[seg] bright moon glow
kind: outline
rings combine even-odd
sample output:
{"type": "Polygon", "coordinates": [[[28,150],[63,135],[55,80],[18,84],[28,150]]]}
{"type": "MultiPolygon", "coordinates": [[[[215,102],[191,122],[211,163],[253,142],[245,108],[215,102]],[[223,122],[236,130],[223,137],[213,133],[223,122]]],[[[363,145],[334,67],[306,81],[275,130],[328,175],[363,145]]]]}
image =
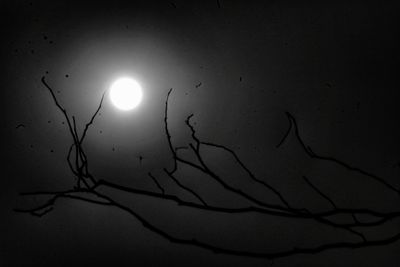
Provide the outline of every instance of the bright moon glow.
{"type": "Polygon", "coordinates": [[[141,86],[134,80],[130,78],[120,78],[113,83],[110,88],[110,98],[113,104],[118,108],[125,111],[130,110],[136,107],[141,101],[143,96],[141,86]]]}

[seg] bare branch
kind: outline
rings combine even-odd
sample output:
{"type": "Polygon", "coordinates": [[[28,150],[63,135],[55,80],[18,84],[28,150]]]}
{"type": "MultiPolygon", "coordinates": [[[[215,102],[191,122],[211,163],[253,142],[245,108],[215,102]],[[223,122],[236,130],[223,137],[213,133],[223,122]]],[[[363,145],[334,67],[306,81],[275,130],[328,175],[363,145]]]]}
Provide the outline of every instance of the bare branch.
{"type": "Polygon", "coordinates": [[[292,126],[293,124],[291,120],[289,120],[290,124],[289,122],[289,127],[285,134],[281,140],[276,146],[276,148],[279,148],[286,140],[290,133],[292,129],[292,126]]]}
{"type": "MultiPolygon", "coordinates": [[[[34,216],[41,217],[52,211],[57,199],[64,198],[78,200],[98,205],[115,207],[128,213],[142,223],[145,228],[174,243],[189,245],[224,254],[272,259],[299,254],[313,254],[332,249],[347,248],[357,248],[390,244],[400,239],[400,233],[382,239],[368,240],[364,233],[357,230],[368,230],[372,227],[379,226],[389,221],[400,217],[400,211],[392,212],[383,212],[371,209],[360,209],[338,208],[332,199],[315,185],[306,176],[302,177],[309,186],[332,205],[333,209],[316,212],[311,212],[306,206],[299,209],[292,208],[281,192],[267,182],[256,177],[232,149],[222,145],[202,141],[197,137],[195,127],[191,124],[192,114],[188,115],[185,121],[191,132],[193,143],[188,144],[195,155],[198,162],[193,162],[177,155],[177,151],[188,147],[174,147],[168,127],[168,103],[172,88],[168,92],[165,104],[164,122],[165,132],[174,163],[172,170],[163,169],[166,174],[176,183],[178,187],[189,193],[201,203],[184,200],[175,195],[167,194],[165,190],[155,177],[149,172],[148,174],[161,193],[119,185],[102,179],[97,181],[90,173],[88,167],[88,158],[84,151],[82,144],[101,107],[104,97],[104,93],[98,107],[85,127],[79,139],[75,117],[72,115],[72,124],[66,111],[60,104],[51,88],[42,76],[42,82],[50,92],[56,105],[60,109],[67,121],[69,130],[74,141],[68,150],[67,161],[71,171],[78,179],[78,187],[63,191],[41,191],[22,193],[22,195],[30,196],[41,195],[49,197],[44,203],[36,207],[27,209],[15,209],[16,212],[28,213],[34,216]],[[116,201],[110,197],[98,191],[99,187],[106,187],[128,193],[158,199],[162,201],[170,201],[184,207],[222,214],[235,214],[254,213],[266,216],[303,220],[311,220],[334,229],[346,231],[360,238],[359,242],[320,242],[323,244],[311,247],[290,248],[279,251],[263,252],[244,250],[237,250],[214,245],[192,238],[183,238],[175,236],[158,227],[134,210],[116,201]],[[261,200],[252,195],[232,186],[224,179],[211,170],[204,160],[200,150],[204,145],[226,151],[234,158],[236,162],[247,174],[251,180],[273,192],[281,201],[284,205],[272,204],[261,200]],[[226,190],[250,202],[250,206],[230,208],[208,205],[200,194],[189,187],[182,184],[174,175],[178,169],[178,163],[183,164],[206,175],[220,184],[226,190]],[[363,215],[371,216],[375,219],[364,223],[356,217],[363,215]],[[349,216],[349,221],[339,222],[335,219],[344,215],[349,216]],[[73,149],[75,149],[75,160],[71,159],[73,149]],[[86,186],[80,187],[81,181],[86,186]],[[91,187],[88,181],[92,183],[91,187]]],[[[289,128],[277,146],[281,147],[294,127],[296,136],[302,147],[310,157],[334,162],[347,169],[371,177],[391,190],[399,193],[400,191],[381,178],[357,168],[351,166],[335,158],[316,155],[303,141],[300,137],[296,121],[292,115],[287,112],[289,123],[289,128]]]]}
{"type": "Polygon", "coordinates": [[[227,183],[207,166],[203,160],[201,155],[199,151],[192,145],[191,146],[191,147],[195,154],[201,165],[201,167],[197,167],[197,169],[201,171],[205,174],[212,178],[216,181],[225,189],[255,204],[268,208],[286,211],[287,212],[295,212],[295,210],[289,209],[280,205],[272,204],[262,201],[252,196],[237,188],[233,187],[227,183]]]}
{"type": "MultiPolygon", "coordinates": [[[[41,217],[51,211],[57,199],[61,198],[65,198],[79,200],[87,202],[94,204],[106,205],[110,205],[112,203],[108,202],[99,201],[94,199],[86,198],[82,196],[76,195],[72,193],[83,192],[89,193],[89,191],[76,190],[65,190],[67,191],[55,192],[35,192],[25,193],[22,195],[51,195],[52,197],[48,199],[45,203],[35,208],[27,209],[14,209],[15,212],[25,213],[29,213],[34,216],[41,217]]],[[[91,192],[94,196],[99,197],[96,193],[91,192]]]]}
{"type": "MultiPolygon", "coordinates": [[[[54,93],[52,88],[49,86],[45,80],[45,76],[43,76],[41,80],[41,81],[49,91],[50,92],[53,99],[56,105],[60,110],[63,114],[67,122],[70,133],[73,138],[74,138],[74,135],[71,123],[68,115],[66,110],[60,105],[54,93]]],[[[74,139],[74,142],[78,141],[74,139]]]]}
{"type": "Polygon", "coordinates": [[[261,258],[274,259],[299,254],[314,254],[328,250],[342,248],[354,248],[367,247],[390,244],[399,240],[400,240],[400,233],[383,239],[373,240],[365,240],[358,242],[342,242],[328,243],[318,246],[313,247],[297,248],[297,247],[290,249],[277,252],[257,252],[245,250],[236,250],[217,246],[192,238],[186,239],[173,236],[152,224],[147,220],[136,212],[129,208],[117,202],[106,196],[96,192],[98,196],[108,200],[113,205],[127,212],[141,222],[144,227],[153,232],[165,238],[173,243],[189,245],[213,251],[214,253],[218,253],[231,255],[252,257],[257,258],[261,258]]]}
{"type": "Polygon", "coordinates": [[[89,128],[93,123],[96,116],[100,110],[102,106],[103,101],[105,93],[105,91],[102,95],[99,105],[97,109],[93,115],[92,116],[89,122],[86,124],[83,132],[80,139],[79,138],[79,142],[81,145],[86,136],[87,132],[89,128]]]}
{"type": "MultiPolygon", "coordinates": [[[[326,212],[318,213],[302,213],[296,214],[262,208],[255,206],[251,206],[235,208],[227,208],[208,205],[206,206],[191,202],[185,201],[173,195],[163,194],[142,190],[117,184],[101,179],[93,189],[94,189],[100,186],[104,186],[108,187],[129,193],[165,200],[172,201],[176,203],[180,206],[215,212],[219,212],[231,214],[240,213],[246,213],[253,212],[265,215],[277,216],[282,217],[302,219],[309,219],[315,217],[330,217],[338,215],[349,214],[349,215],[354,214],[367,215],[379,218],[385,220],[389,220],[400,217],[400,212],[383,213],[365,209],[346,209],[340,208],[326,212]]],[[[363,226],[362,224],[342,224],[347,227],[356,226],[363,226]]],[[[372,226],[367,224],[365,226],[372,226]]]]}
{"type": "Polygon", "coordinates": [[[174,177],[173,173],[170,172],[164,168],[164,172],[181,188],[188,192],[200,201],[203,205],[207,206],[207,204],[200,196],[200,195],[195,192],[195,191],[179,182],[179,180],[174,177]]]}
{"type": "MultiPolygon", "coordinates": [[[[314,158],[327,161],[333,162],[347,169],[347,170],[354,171],[358,173],[369,177],[373,179],[379,183],[385,186],[389,189],[395,192],[400,195],[400,189],[398,189],[393,186],[386,181],[384,179],[366,171],[356,167],[354,167],[338,159],[333,157],[323,156],[318,155],[314,153],[310,146],[306,146],[304,142],[300,136],[296,120],[295,119],[289,112],[286,112],[286,114],[290,123],[289,130],[294,126],[295,132],[296,137],[304,150],[311,158],[314,158]]],[[[286,139],[288,135],[288,133],[283,140],[280,142],[283,143],[286,139]]]]}
{"type": "Polygon", "coordinates": [[[315,190],[315,191],[329,202],[330,202],[330,203],[333,207],[333,208],[337,209],[337,207],[333,200],[330,198],[319,189],[313,184],[311,182],[306,176],[302,176],[302,177],[311,188],[315,190]]]}
{"type": "Polygon", "coordinates": [[[148,173],[148,174],[151,178],[162,193],[163,195],[165,194],[165,190],[164,189],[159,183],[155,177],[151,174],[151,172],[148,173]]]}
{"type": "Polygon", "coordinates": [[[201,142],[201,144],[218,148],[222,149],[230,153],[235,159],[238,164],[245,170],[252,180],[258,183],[272,191],[285,205],[286,207],[290,209],[291,207],[288,202],[279,191],[272,186],[270,185],[266,182],[255,177],[255,175],[251,172],[249,168],[247,168],[245,164],[241,161],[235,152],[231,149],[225,146],[211,143],[209,142],[201,142]]]}
{"type": "Polygon", "coordinates": [[[234,193],[258,205],[270,208],[284,210],[289,212],[294,211],[283,197],[281,193],[277,190],[263,181],[257,179],[247,167],[240,160],[234,151],[224,146],[210,143],[206,142],[202,142],[198,139],[196,135],[196,131],[194,127],[190,122],[190,119],[194,116],[191,114],[187,117],[186,122],[187,125],[190,129],[192,138],[196,144],[194,147],[191,143],[190,145],[197,158],[201,165],[201,167],[195,167],[204,173],[211,177],[222,185],[225,189],[234,193]],[[225,182],[215,173],[210,169],[208,167],[204,161],[200,153],[200,145],[202,144],[220,148],[225,150],[232,154],[241,167],[246,171],[253,180],[271,190],[279,197],[286,207],[282,207],[278,205],[269,204],[259,200],[252,196],[251,196],[240,190],[231,186],[225,182]]]}
{"type": "Polygon", "coordinates": [[[170,150],[172,154],[174,163],[173,169],[170,172],[172,173],[176,171],[177,167],[177,163],[176,161],[177,157],[176,152],[172,144],[171,137],[168,127],[168,108],[169,98],[172,91],[172,89],[171,87],[169,91],[168,91],[165,103],[164,123],[165,128],[165,132],[170,150]]]}
{"type": "Polygon", "coordinates": [[[197,138],[195,128],[194,130],[194,126],[191,125],[190,121],[193,116],[193,114],[190,114],[187,118],[185,122],[186,122],[187,126],[190,128],[191,132],[192,139],[195,141],[196,145],[195,150],[198,151],[199,151],[200,145],[200,140],[197,138]]]}

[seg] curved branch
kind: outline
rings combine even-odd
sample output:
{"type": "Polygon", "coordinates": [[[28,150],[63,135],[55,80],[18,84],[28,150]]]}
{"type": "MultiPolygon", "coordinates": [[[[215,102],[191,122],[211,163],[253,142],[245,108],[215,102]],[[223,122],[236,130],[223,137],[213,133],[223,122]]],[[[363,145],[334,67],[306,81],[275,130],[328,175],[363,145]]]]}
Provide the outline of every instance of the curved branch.
{"type": "Polygon", "coordinates": [[[166,138],[167,136],[168,145],[173,156],[174,166],[172,170],[169,172],[173,173],[175,172],[177,168],[177,164],[176,160],[177,156],[176,152],[172,144],[171,137],[168,127],[168,108],[169,98],[172,91],[172,88],[170,88],[167,94],[166,100],[165,103],[164,122],[165,130],[166,138]]]}
{"type": "MultiPolygon", "coordinates": [[[[385,186],[392,191],[393,191],[400,195],[400,189],[395,188],[394,186],[390,184],[382,178],[374,174],[368,172],[357,167],[354,167],[336,158],[327,156],[321,156],[317,154],[312,150],[310,146],[306,146],[299,133],[299,132],[296,120],[293,115],[288,112],[286,112],[290,125],[288,131],[289,132],[293,124],[294,128],[296,137],[301,145],[306,154],[312,158],[333,162],[347,169],[347,170],[356,172],[365,176],[367,176],[373,179],[379,183],[385,186]]],[[[288,137],[288,133],[287,133],[280,143],[280,144],[284,142],[288,137]]]]}

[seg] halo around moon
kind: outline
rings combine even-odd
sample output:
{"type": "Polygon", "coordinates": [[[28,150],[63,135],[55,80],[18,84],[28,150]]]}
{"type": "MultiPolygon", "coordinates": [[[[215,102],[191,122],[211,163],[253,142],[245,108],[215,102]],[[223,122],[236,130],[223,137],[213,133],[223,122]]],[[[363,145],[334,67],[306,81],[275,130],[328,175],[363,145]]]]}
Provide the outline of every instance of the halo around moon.
{"type": "Polygon", "coordinates": [[[142,89],[139,83],[133,79],[126,77],[117,79],[111,86],[110,89],[110,93],[109,93],[111,101],[115,107],[121,110],[127,111],[132,109],[138,106],[142,100],[143,96],[142,89]]]}

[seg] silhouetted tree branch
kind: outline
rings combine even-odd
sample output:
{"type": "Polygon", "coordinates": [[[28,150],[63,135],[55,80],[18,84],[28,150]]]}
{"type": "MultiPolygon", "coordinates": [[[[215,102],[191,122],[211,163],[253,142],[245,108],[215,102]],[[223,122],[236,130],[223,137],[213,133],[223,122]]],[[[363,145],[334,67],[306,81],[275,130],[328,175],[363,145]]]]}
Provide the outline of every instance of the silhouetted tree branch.
{"type": "MultiPolygon", "coordinates": [[[[70,117],[59,101],[43,76],[41,80],[50,93],[55,104],[65,117],[72,140],[66,157],[69,168],[77,180],[75,185],[70,189],[63,191],[41,191],[22,193],[23,196],[39,195],[48,197],[47,201],[39,206],[23,209],[15,209],[16,212],[28,213],[34,216],[41,217],[52,211],[57,201],[62,198],[81,201],[98,205],[115,207],[128,213],[142,223],[145,228],[174,243],[196,246],[217,253],[271,259],[285,257],[297,254],[313,254],[332,249],[347,248],[357,248],[386,245],[398,241],[400,237],[400,232],[380,239],[372,239],[368,237],[367,233],[376,227],[384,227],[386,223],[400,217],[400,211],[385,212],[376,209],[364,208],[347,208],[341,207],[334,202],[332,197],[318,187],[306,176],[301,176],[307,185],[319,195],[319,199],[330,203],[331,208],[320,211],[310,211],[309,207],[294,208],[289,202],[282,192],[264,179],[256,177],[253,173],[232,149],[223,145],[210,142],[203,141],[197,135],[196,130],[191,121],[193,114],[188,115],[185,122],[191,133],[191,142],[186,146],[174,147],[168,125],[168,104],[172,89],[168,91],[165,103],[164,126],[166,136],[173,163],[172,169],[162,168],[165,174],[182,190],[193,196],[196,202],[185,200],[175,194],[169,194],[166,189],[158,182],[158,178],[149,172],[148,175],[154,183],[158,192],[136,188],[114,183],[104,179],[96,179],[89,170],[88,159],[82,144],[87,134],[102,106],[104,95],[102,95],[99,105],[81,134],[78,133],[75,117],[70,117]],[[345,240],[338,242],[326,241],[321,238],[320,244],[308,247],[291,247],[278,251],[268,251],[264,252],[234,249],[213,244],[193,238],[181,238],[169,233],[158,226],[133,209],[117,201],[111,196],[101,192],[101,188],[108,188],[133,195],[142,196],[168,202],[174,202],[179,206],[201,211],[206,211],[211,217],[215,213],[224,215],[253,213],[271,218],[286,218],[292,220],[311,221],[330,228],[350,233],[360,239],[356,241],[345,240]],[[219,176],[205,161],[202,152],[204,146],[225,151],[231,155],[239,167],[246,173],[249,180],[264,188],[279,199],[280,204],[271,203],[235,187],[224,177],[219,176]],[[199,172],[218,184],[224,190],[237,197],[247,201],[243,206],[227,207],[211,204],[206,198],[188,185],[181,182],[177,176],[177,172],[181,164],[199,172]],[[177,154],[180,149],[189,149],[195,157],[196,163],[177,154]],[[370,220],[366,221],[359,220],[363,216],[368,216],[370,220]]],[[[302,140],[295,118],[290,113],[286,112],[289,122],[289,126],[287,131],[276,147],[280,147],[286,140],[293,130],[297,140],[309,157],[317,160],[330,161],[348,170],[373,179],[378,184],[382,185],[390,193],[400,194],[400,190],[396,188],[382,178],[332,157],[318,155],[302,140]]]]}

